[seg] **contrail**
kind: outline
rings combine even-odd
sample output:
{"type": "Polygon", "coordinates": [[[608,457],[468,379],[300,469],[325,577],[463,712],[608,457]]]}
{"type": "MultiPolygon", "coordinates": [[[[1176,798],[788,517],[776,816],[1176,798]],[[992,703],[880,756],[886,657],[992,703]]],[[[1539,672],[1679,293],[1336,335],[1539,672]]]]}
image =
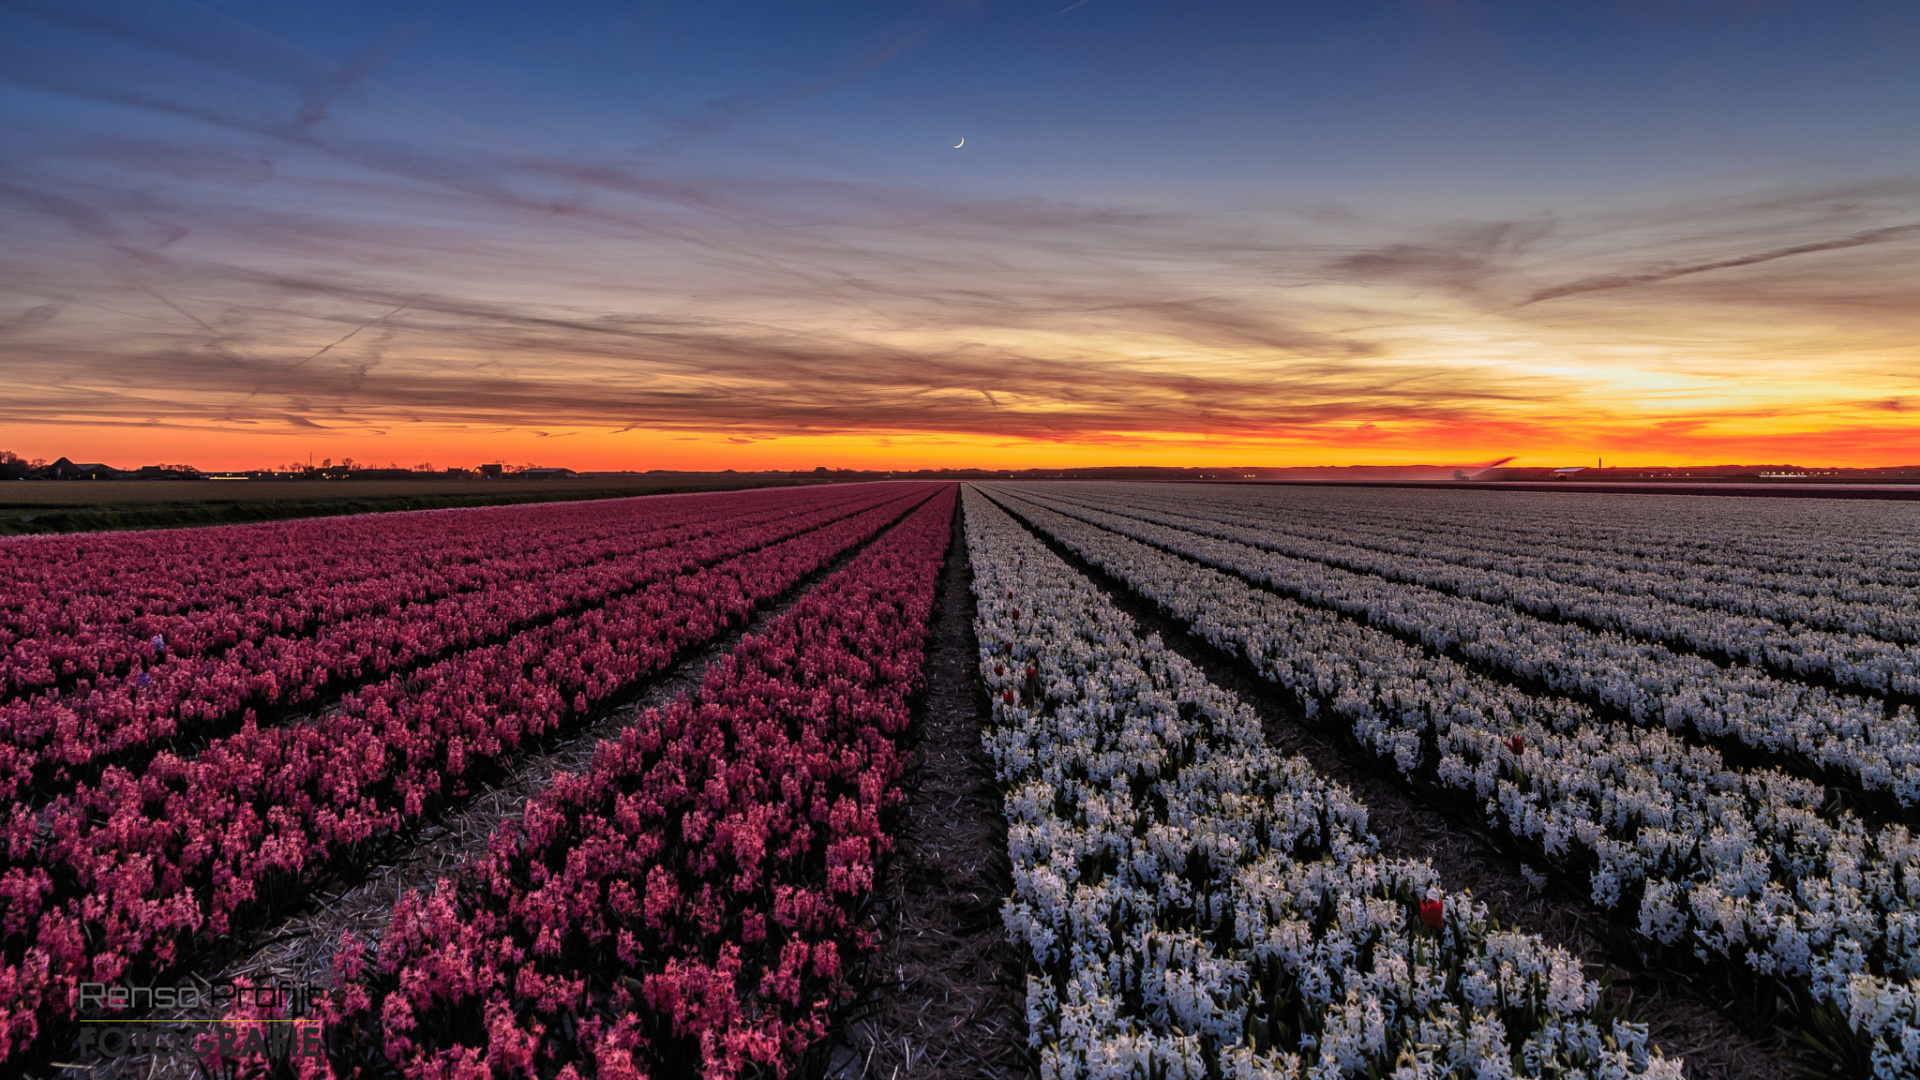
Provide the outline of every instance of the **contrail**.
{"type": "Polygon", "coordinates": [[[1751,265],[1803,254],[1862,246],[1898,239],[1920,233],[1920,222],[1860,232],[1836,239],[1799,245],[1723,260],[1633,274],[1600,275],[1548,288],[1533,294],[1520,306],[1582,293],[1607,290],[1660,282],[1679,277],[1721,269],[1751,265]]]}
{"type": "Polygon", "coordinates": [[[217,340],[222,336],[219,332],[191,313],[160,294],[149,286],[141,285],[142,289],[162,304],[188,319],[217,340]]]}
{"type": "MultiPolygon", "coordinates": [[[[338,339],[324,346],[311,355],[293,363],[283,370],[280,374],[287,374],[324,354],[370,326],[387,320],[416,303],[425,293],[411,298],[387,313],[364,322],[338,339]]],[[[264,389],[265,380],[261,380],[248,395],[249,400],[264,389]]]]}
{"type": "Polygon", "coordinates": [[[331,350],[375,323],[382,322],[401,312],[418,300],[417,296],[408,300],[384,315],[371,319],[355,328],[335,341],[324,346],[313,354],[289,366],[286,370],[290,371],[303,365],[331,350]]]}

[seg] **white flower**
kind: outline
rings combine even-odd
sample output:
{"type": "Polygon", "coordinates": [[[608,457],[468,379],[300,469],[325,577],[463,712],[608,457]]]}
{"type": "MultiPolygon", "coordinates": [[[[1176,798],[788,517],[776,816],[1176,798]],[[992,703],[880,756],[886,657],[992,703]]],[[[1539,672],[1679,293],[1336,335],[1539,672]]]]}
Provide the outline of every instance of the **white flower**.
{"type": "Polygon", "coordinates": [[[1855,971],[1904,980],[1920,974],[1920,904],[1906,883],[1920,877],[1913,839],[1902,826],[1871,830],[1849,812],[1828,813],[1822,786],[1775,770],[1730,770],[1715,752],[1669,733],[1713,735],[1803,757],[1906,799],[1920,750],[1911,709],[1883,710],[1748,669],[1724,669],[1605,631],[1518,615],[1514,609],[1428,589],[1383,563],[1353,573],[1331,551],[1283,553],[1260,537],[1292,535],[1290,525],[1262,524],[1235,540],[1222,539],[1237,513],[1213,491],[1207,517],[1140,507],[1194,497],[1103,487],[1023,489],[1013,505],[1029,521],[1229,649],[1258,658],[1267,677],[1344,723],[1353,737],[1410,775],[1431,776],[1484,805],[1488,825],[1539,851],[1570,876],[1588,872],[1593,901],[1608,907],[1640,892],[1639,929],[1655,942],[1743,962],[1757,974],[1797,981],[1817,998],[1836,1002],[1855,971]],[[1634,722],[1615,722],[1568,698],[1524,693],[1401,640],[1398,633],[1508,671],[1530,670],[1544,682],[1629,714],[1634,722]],[[1526,746],[1518,761],[1503,745],[1517,735],[1526,746]]]}
{"type": "MultiPolygon", "coordinates": [[[[986,740],[1005,788],[1016,892],[1004,908],[1007,925],[1036,968],[1027,993],[1031,1037],[1045,1077],[1204,1076],[1210,1054],[1230,1076],[1342,1076],[1377,1068],[1441,1076],[1457,1061],[1492,1077],[1509,1035],[1462,992],[1522,1003],[1549,1024],[1585,1024],[1597,1033],[1553,1062],[1595,1072],[1619,1059],[1598,1037],[1597,996],[1571,956],[1528,936],[1492,931],[1484,905],[1444,891],[1430,866],[1379,858],[1362,807],[1344,790],[1267,746],[1257,717],[1153,638],[1136,638],[1127,617],[1004,514],[969,489],[966,508],[983,676],[999,694],[986,740]],[[1445,943],[1420,927],[1419,899],[1441,900],[1449,914],[1445,943]],[[1291,1045],[1271,1046],[1277,1009],[1295,1034],[1291,1045]]],[[[1418,711],[1431,691],[1411,683],[1394,688],[1418,711]]],[[[1262,611],[1251,605],[1232,617],[1257,620],[1262,611]]],[[[1630,1042],[1630,1025],[1606,1028],[1630,1042]]],[[[1619,1075],[1648,1072],[1642,1061],[1619,1075]]]]}

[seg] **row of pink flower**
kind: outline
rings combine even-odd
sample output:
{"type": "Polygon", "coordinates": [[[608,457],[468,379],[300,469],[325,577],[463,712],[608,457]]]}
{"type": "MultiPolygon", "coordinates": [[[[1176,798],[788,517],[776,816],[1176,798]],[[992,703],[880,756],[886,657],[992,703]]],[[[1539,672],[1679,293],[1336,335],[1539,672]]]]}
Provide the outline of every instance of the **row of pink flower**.
{"type": "Polygon", "coordinates": [[[23,540],[0,544],[0,642],[11,647],[0,676],[0,689],[6,696],[124,672],[136,663],[157,658],[152,639],[161,639],[160,656],[173,652],[196,657],[246,638],[248,622],[283,623],[275,630],[297,630],[306,617],[350,614],[362,590],[374,589],[378,600],[494,558],[538,558],[542,539],[567,547],[574,539],[603,534],[613,522],[591,522],[570,505],[565,516],[527,528],[528,508],[483,512],[434,511],[426,514],[241,526],[159,533],[135,533],[23,540]]]}
{"type": "Polygon", "coordinates": [[[634,499],[592,505],[604,510],[597,519],[577,504],[338,519],[323,532],[310,522],[179,531],[179,554],[148,565],[94,564],[92,577],[67,581],[76,554],[57,544],[101,543],[100,537],[33,539],[38,546],[23,551],[0,542],[0,572],[0,593],[20,600],[5,616],[0,634],[11,646],[0,666],[0,699],[74,685],[77,680],[124,675],[161,660],[209,655],[264,634],[291,633],[416,601],[486,585],[471,575],[501,562],[531,573],[614,557],[640,532],[697,522],[708,513],[803,503],[799,492],[783,491],[634,499]],[[228,574],[214,588],[194,580],[210,564],[228,574]],[[168,595],[164,604],[150,599],[155,591],[168,595]],[[139,613],[153,605],[170,611],[139,613]]]}
{"type": "Polygon", "coordinates": [[[932,494],[921,485],[863,513],[521,634],[504,644],[472,650],[418,672],[365,688],[317,724],[263,729],[249,725],[187,761],[162,752],[139,777],[114,767],[30,817],[14,818],[6,838],[10,865],[0,880],[0,1061],[30,1044],[44,1024],[70,1016],[77,982],[152,978],[248,916],[267,916],[299,897],[317,878],[365,853],[366,845],[414,823],[436,803],[495,773],[523,746],[605,706],[690,646],[713,637],[845,550],[861,543],[932,494]]]}
{"type": "Polygon", "coordinates": [[[335,957],[339,996],[326,1017],[333,1060],[307,1072],[350,1076],[358,1066],[414,1078],[783,1076],[826,1031],[831,1008],[845,997],[847,963],[874,944],[857,916],[873,885],[876,860],[892,847],[883,817],[897,802],[910,697],[918,687],[935,587],[949,539],[955,494],[951,486],[710,671],[696,694],[648,714],[601,747],[587,776],[561,776],[492,840],[490,854],[427,896],[404,896],[375,957],[349,937],[335,957]]]}
{"type": "Polygon", "coordinates": [[[22,539],[0,545],[0,700],[120,676],[174,657],[203,657],[264,635],[305,633],[319,626],[493,584],[501,572],[527,574],[617,558],[639,533],[775,505],[800,505],[805,498],[792,490],[448,511],[160,532],[22,539]]]}
{"type": "Polygon", "coordinates": [[[31,791],[56,792],[98,769],[102,757],[136,768],[152,751],[181,736],[231,732],[251,711],[282,712],[457,651],[493,641],[542,620],[594,605],[651,582],[817,526],[829,515],[846,516],[890,496],[870,489],[822,508],[799,502],[790,492],[774,498],[714,500],[700,520],[643,529],[617,544],[602,539],[547,568],[522,559],[499,560],[466,576],[467,589],[422,602],[397,601],[381,610],[320,627],[316,633],[272,633],[217,653],[148,666],[95,687],[87,679],[66,693],[0,704],[0,797],[16,799],[31,791]]]}

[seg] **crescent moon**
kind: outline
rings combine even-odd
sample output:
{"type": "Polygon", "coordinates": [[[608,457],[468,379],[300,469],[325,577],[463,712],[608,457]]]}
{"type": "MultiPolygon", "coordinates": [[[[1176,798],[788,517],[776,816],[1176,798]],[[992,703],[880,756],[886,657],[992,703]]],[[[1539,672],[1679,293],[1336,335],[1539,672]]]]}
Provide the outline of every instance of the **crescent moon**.
{"type": "Polygon", "coordinates": [[[955,144],[953,148],[957,149],[964,146],[964,137],[962,137],[959,143],[955,144]]]}

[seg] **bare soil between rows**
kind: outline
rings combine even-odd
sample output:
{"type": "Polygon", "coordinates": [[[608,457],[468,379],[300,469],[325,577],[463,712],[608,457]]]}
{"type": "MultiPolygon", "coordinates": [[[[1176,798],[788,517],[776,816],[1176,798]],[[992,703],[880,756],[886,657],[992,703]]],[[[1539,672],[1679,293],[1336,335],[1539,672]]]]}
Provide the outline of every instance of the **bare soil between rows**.
{"type": "Polygon", "coordinates": [[[869,923],[882,935],[878,950],[861,966],[862,991],[838,1039],[822,1049],[812,1071],[835,1080],[893,1080],[897,1078],[1016,1080],[1032,1075],[1024,1018],[1024,977],[1020,954],[1005,935],[999,907],[1012,888],[1002,801],[981,736],[989,708],[979,672],[971,572],[963,530],[963,510],[957,504],[923,667],[925,688],[909,731],[913,763],[903,780],[905,798],[895,830],[896,851],[883,870],[869,923]]]}

